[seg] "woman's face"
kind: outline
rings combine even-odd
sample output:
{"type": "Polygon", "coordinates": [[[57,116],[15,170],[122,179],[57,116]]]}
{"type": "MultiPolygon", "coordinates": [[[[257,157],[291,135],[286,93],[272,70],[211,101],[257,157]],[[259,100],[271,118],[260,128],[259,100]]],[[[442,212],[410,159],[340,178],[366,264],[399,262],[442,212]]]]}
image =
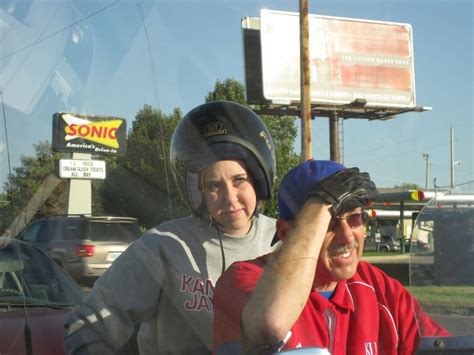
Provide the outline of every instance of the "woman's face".
{"type": "Polygon", "coordinates": [[[203,197],[207,208],[212,217],[217,223],[222,232],[235,236],[243,236],[250,230],[252,222],[252,217],[256,208],[256,193],[252,184],[251,178],[244,166],[240,161],[230,160],[221,160],[203,169],[201,177],[203,197]]]}

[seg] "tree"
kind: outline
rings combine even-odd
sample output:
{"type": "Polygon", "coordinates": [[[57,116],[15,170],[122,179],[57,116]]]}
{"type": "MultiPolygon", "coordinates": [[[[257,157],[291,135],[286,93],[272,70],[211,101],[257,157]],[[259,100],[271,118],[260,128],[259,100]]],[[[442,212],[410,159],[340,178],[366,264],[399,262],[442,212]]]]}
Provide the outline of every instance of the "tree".
{"type": "Polygon", "coordinates": [[[136,217],[141,225],[148,228],[159,223],[188,213],[173,180],[169,164],[169,152],[172,135],[182,115],[179,108],[175,108],[172,114],[167,115],[146,104],[137,114],[127,137],[127,147],[125,155],[119,158],[110,166],[108,176],[104,183],[101,193],[103,200],[104,209],[115,214],[136,217]]]}
{"type": "MultiPolygon", "coordinates": [[[[269,201],[262,204],[261,208],[261,212],[270,216],[277,217],[278,213],[277,208],[277,200],[276,196],[281,179],[290,169],[298,164],[300,159],[294,148],[297,131],[294,118],[287,116],[279,117],[281,116],[260,115],[272,136],[276,149],[277,174],[274,189],[274,197],[269,201]]],[[[236,102],[248,106],[245,100],[244,87],[239,81],[229,78],[222,82],[217,80],[213,91],[209,92],[206,97],[206,102],[220,100],[224,100],[236,102]]]]}
{"type": "MultiPolygon", "coordinates": [[[[65,157],[69,158],[70,154],[54,153],[48,141],[42,141],[34,145],[35,156],[21,156],[20,166],[13,169],[13,173],[8,178],[4,186],[4,192],[0,198],[0,231],[5,231],[15,219],[16,223],[20,215],[21,226],[25,226],[30,220],[57,215],[63,215],[67,213],[68,180],[61,180],[56,176],[55,167],[56,162],[65,157]],[[44,196],[48,191],[52,191],[48,196],[44,196]]],[[[91,186],[92,192],[92,214],[109,213],[104,208],[100,191],[102,191],[104,182],[100,180],[92,180],[91,186]]],[[[116,157],[102,156],[101,158],[107,162],[107,169],[113,169],[116,164],[116,157]]]]}
{"type": "Polygon", "coordinates": [[[11,204],[6,193],[2,192],[0,194],[0,235],[3,235],[5,230],[13,219],[13,212],[11,208],[11,204]]]}
{"type": "Polygon", "coordinates": [[[213,91],[209,92],[205,98],[205,101],[208,102],[222,100],[230,101],[242,104],[242,105],[249,106],[246,102],[245,97],[243,84],[236,80],[231,78],[228,78],[222,82],[219,80],[216,81],[215,86],[213,91]]]}
{"type": "Polygon", "coordinates": [[[406,190],[420,190],[422,189],[419,185],[415,183],[410,183],[404,182],[400,185],[395,185],[394,188],[406,190]]]}
{"type": "MultiPolygon", "coordinates": [[[[4,185],[4,194],[2,198],[3,202],[0,208],[0,231],[5,230],[19,213],[26,207],[33,196],[43,193],[42,189],[42,185],[50,176],[54,175],[55,160],[59,159],[59,154],[52,152],[50,143],[47,141],[42,141],[34,145],[35,156],[29,156],[23,155],[20,159],[20,166],[14,168],[13,173],[8,176],[7,181],[4,185]]],[[[65,199],[66,181],[61,181],[49,196],[43,196],[44,203],[37,209],[31,212],[32,217],[37,218],[58,214],[63,214],[65,209],[65,199]]]]}

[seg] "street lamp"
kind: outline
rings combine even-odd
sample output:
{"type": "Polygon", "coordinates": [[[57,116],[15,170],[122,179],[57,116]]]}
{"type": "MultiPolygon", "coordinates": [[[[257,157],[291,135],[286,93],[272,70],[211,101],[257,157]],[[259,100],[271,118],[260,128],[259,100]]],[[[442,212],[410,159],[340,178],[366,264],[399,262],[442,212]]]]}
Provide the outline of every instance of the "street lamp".
{"type": "Polygon", "coordinates": [[[425,183],[425,190],[429,189],[428,188],[429,174],[429,154],[425,153],[423,153],[422,157],[426,162],[426,166],[425,183]]]}
{"type": "Polygon", "coordinates": [[[452,163],[451,172],[451,188],[455,187],[454,186],[454,167],[457,165],[461,165],[461,161],[455,161],[452,163]]]}
{"type": "Polygon", "coordinates": [[[451,125],[450,132],[450,146],[451,164],[450,168],[451,178],[451,190],[454,186],[454,167],[461,164],[461,161],[455,161],[454,158],[454,130],[452,126],[451,125]]]}

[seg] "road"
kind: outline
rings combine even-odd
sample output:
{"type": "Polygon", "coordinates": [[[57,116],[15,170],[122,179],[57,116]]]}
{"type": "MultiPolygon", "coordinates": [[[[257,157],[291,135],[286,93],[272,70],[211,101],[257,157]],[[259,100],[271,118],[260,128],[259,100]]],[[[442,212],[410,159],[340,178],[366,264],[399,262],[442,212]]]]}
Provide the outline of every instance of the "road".
{"type": "Polygon", "coordinates": [[[377,256],[362,256],[362,260],[364,260],[373,264],[407,264],[411,263],[424,264],[432,264],[434,261],[433,256],[412,256],[408,253],[406,254],[400,254],[377,256]]]}
{"type": "Polygon", "coordinates": [[[408,264],[409,262],[410,254],[394,254],[394,255],[372,256],[362,256],[362,260],[366,261],[373,264],[408,264]]]}
{"type": "Polygon", "coordinates": [[[449,315],[443,315],[429,314],[432,318],[441,324],[449,331],[453,334],[459,336],[472,336],[474,333],[474,316],[465,316],[455,315],[457,316],[449,315]]]}

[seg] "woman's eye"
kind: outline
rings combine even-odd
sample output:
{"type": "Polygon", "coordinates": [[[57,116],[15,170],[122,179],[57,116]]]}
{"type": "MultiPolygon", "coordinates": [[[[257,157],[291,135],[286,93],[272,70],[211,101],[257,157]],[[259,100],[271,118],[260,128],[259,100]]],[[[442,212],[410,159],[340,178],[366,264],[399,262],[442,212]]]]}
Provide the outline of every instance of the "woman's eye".
{"type": "Polygon", "coordinates": [[[219,184],[217,183],[207,183],[206,185],[206,189],[211,192],[215,192],[219,190],[219,184]]]}
{"type": "Polygon", "coordinates": [[[243,184],[248,181],[246,177],[241,177],[239,178],[234,179],[234,185],[238,186],[243,184]]]}

